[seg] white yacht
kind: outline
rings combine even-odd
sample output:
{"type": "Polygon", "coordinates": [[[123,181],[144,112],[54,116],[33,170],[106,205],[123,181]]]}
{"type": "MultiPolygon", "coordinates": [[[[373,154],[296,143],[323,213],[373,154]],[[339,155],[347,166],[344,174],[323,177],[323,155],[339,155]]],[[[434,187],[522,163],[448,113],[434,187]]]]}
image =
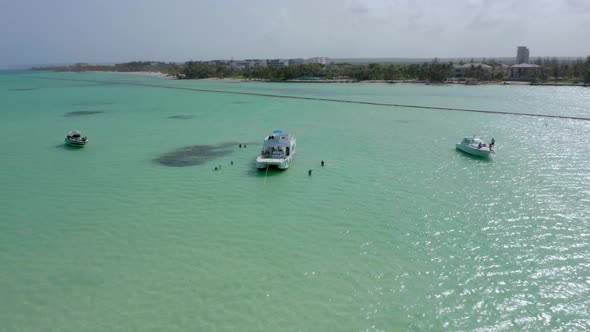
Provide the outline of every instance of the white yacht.
{"type": "Polygon", "coordinates": [[[80,131],[76,130],[67,133],[65,140],[65,143],[68,145],[78,147],[84,147],[88,142],[88,140],[86,136],[82,137],[80,131]]]}
{"type": "Polygon", "coordinates": [[[476,135],[472,137],[467,137],[463,139],[461,143],[456,143],[456,149],[460,150],[464,152],[472,155],[486,158],[490,156],[490,154],[494,151],[493,148],[496,140],[492,139],[492,143],[488,144],[484,143],[482,139],[476,135]]]}
{"type": "Polygon", "coordinates": [[[265,169],[271,166],[275,166],[280,169],[287,169],[292,162],[296,151],[296,140],[292,135],[283,133],[281,130],[275,130],[273,133],[267,136],[264,141],[261,154],[256,159],[256,165],[258,169],[265,169]]]}

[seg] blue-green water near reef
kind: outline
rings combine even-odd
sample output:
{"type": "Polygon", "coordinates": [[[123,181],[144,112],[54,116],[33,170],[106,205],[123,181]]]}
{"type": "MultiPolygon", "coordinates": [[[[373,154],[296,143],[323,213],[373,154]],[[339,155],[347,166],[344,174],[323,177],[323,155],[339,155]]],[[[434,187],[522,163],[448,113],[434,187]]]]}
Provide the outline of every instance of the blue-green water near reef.
{"type": "Polygon", "coordinates": [[[141,84],[252,93],[583,117],[590,117],[590,89],[545,87],[237,83],[225,81],[179,81],[111,74],[38,73],[0,74],[0,130],[2,141],[0,185],[0,331],[284,331],[590,330],[590,121],[509,115],[468,113],[203,92],[136,85],[141,84]],[[297,135],[298,151],[294,164],[286,172],[257,172],[253,164],[265,134],[279,128],[297,135]],[[455,142],[472,133],[496,138],[497,152],[492,162],[472,158],[454,150],[455,142]],[[80,128],[91,142],[83,149],[69,149],[62,144],[66,132],[80,128]]]}

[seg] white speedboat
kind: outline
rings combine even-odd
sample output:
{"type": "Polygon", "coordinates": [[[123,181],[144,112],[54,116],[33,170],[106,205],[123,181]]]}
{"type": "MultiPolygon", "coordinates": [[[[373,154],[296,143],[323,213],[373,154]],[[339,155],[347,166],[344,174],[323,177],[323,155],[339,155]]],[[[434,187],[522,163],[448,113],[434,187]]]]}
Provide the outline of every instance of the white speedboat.
{"type": "Polygon", "coordinates": [[[266,169],[271,166],[275,166],[280,169],[287,169],[292,162],[296,151],[296,139],[289,134],[286,134],[279,130],[275,130],[273,133],[267,136],[264,141],[261,153],[256,159],[256,165],[258,169],[266,169]]]}
{"type": "Polygon", "coordinates": [[[86,136],[82,137],[80,131],[75,130],[67,133],[67,135],[65,139],[65,143],[68,145],[78,147],[84,147],[88,142],[88,140],[86,136]]]}
{"type": "Polygon", "coordinates": [[[460,150],[464,152],[472,155],[486,158],[490,156],[493,151],[493,144],[488,144],[484,143],[480,137],[475,136],[471,137],[467,137],[462,140],[462,142],[456,144],[456,149],[460,150]]]}

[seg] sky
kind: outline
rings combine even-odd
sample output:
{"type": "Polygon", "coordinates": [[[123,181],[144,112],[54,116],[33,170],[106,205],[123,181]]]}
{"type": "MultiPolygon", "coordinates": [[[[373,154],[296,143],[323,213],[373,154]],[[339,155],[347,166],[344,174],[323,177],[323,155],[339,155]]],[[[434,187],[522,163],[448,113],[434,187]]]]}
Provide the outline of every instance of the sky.
{"type": "Polygon", "coordinates": [[[0,67],[84,62],[107,63],[141,60],[173,61],[256,58],[289,58],[323,56],[334,58],[396,57],[400,58],[503,57],[515,56],[517,45],[529,46],[531,56],[590,56],[590,0],[257,0],[94,0],[0,0],[0,67]]]}

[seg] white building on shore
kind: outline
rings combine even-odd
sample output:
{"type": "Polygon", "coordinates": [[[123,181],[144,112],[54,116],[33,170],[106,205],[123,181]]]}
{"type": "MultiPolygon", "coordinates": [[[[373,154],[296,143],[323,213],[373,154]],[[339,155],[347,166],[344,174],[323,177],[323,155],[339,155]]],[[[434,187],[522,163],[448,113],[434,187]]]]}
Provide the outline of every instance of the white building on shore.
{"type": "Polygon", "coordinates": [[[307,64],[318,64],[325,65],[329,63],[329,59],[326,57],[314,57],[312,58],[306,59],[305,62],[307,64]]]}
{"type": "Polygon", "coordinates": [[[540,66],[534,64],[522,63],[511,66],[511,78],[518,80],[525,80],[534,79],[537,75],[539,71],[540,66]]]}
{"type": "Polygon", "coordinates": [[[517,80],[530,80],[536,78],[540,70],[540,66],[533,64],[528,63],[529,61],[529,49],[525,46],[518,46],[517,49],[516,64],[510,67],[511,72],[510,78],[517,80]]]}
{"type": "Polygon", "coordinates": [[[289,66],[289,60],[285,59],[269,59],[271,60],[267,60],[267,66],[269,67],[280,68],[289,66]]]}
{"type": "Polygon", "coordinates": [[[212,60],[205,62],[210,66],[230,66],[231,62],[230,60],[212,60]]]}
{"type": "Polygon", "coordinates": [[[305,64],[305,59],[301,58],[298,58],[294,59],[289,59],[289,66],[297,65],[301,65],[305,64]]]}
{"type": "Polygon", "coordinates": [[[529,62],[529,49],[525,46],[518,46],[517,49],[516,64],[524,64],[529,62]]]}
{"type": "Polygon", "coordinates": [[[247,67],[248,65],[249,64],[245,61],[237,60],[231,60],[230,63],[230,67],[236,69],[243,69],[247,67]]]}
{"type": "Polygon", "coordinates": [[[263,68],[267,67],[267,60],[265,59],[245,59],[247,60],[243,60],[247,63],[246,67],[249,68],[263,68]]]}
{"type": "Polygon", "coordinates": [[[302,58],[282,59],[256,59],[234,60],[215,60],[204,62],[211,66],[228,66],[236,69],[253,68],[262,68],[269,67],[280,68],[308,64],[318,64],[325,65],[329,63],[329,59],[325,57],[315,57],[306,59],[302,58]]]}
{"type": "Polygon", "coordinates": [[[483,63],[465,63],[467,64],[458,65],[454,65],[453,68],[454,72],[453,73],[453,77],[456,78],[465,78],[467,72],[470,70],[482,69],[482,70],[490,72],[492,69],[492,67],[483,63]]]}

